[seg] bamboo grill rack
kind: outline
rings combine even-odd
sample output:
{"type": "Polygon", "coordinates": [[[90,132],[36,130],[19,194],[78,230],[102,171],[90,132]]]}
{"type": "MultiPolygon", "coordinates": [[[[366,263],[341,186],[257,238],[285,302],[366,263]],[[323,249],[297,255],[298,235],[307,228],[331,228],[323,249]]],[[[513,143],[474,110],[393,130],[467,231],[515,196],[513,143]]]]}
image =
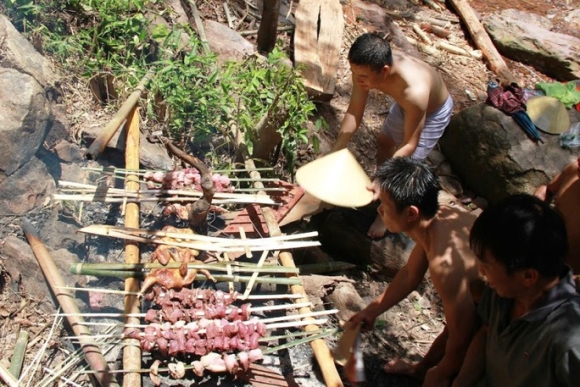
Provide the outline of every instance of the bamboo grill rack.
{"type": "MultiPolygon", "coordinates": [[[[247,281],[247,289],[240,299],[247,299],[254,283],[267,282],[267,278],[260,277],[260,273],[279,271],[286,276],[286,284],[290,286],[299,312],[304,321],[299,324],[305,326],[304,333],[309,337],[294,343],[310,341],[327,385],[332,386],[342,386],[331,355],[322,338],[330,333],[321,334],[317,324],[323,321],[311,318],[317,312],[312,312],[291,256],[287,251],[291,249],[319,245],[318,241],[310,240],[318,233],[309,233],[284,236],[266,206],[263,210],[271,237],[248,240],[242,232],[241,239],[234,239],[139,229],[139,203],[146,201],[195,201],[202,195],[200,191],[140,190],[139,149],[139,116],[136,106],[127,116],[127,136],[125,182],[125,189],[120,189],[60,181],[61,192],[53,197],[57,200],[95,201],[109,203],[123,203],[126,227],[117,227],[96,225],[82,228],[81,233],[125,239],[125,265],[114,269],[110,266],[100,271],[93,267],[100,275],[112,274],[125,278],[125,324],[139,326],[140,319],[139,279],[143,271],[157,266],[140,262],[139,243],[167,244],[171,246],[217,252],[225,256],[225,262],[219,262],[208,269],[226,273],[221,280],[230,282],[230,289],[234,289],[231,281],[247,281]],[[251,256],[252,251],[263,251],[259,261],[253,268],[228,259],[228,253],[241,251],[251,256]],[[263,265],[270,251],[280,252],[278,271],[272,265],[263,265]],[[245,278],[239,274],[248,271],[252,272],[251,276],[245,278]],[[172,242],[168,239],[173,237],[176,241],[172,242]]],[[[256,194],[238,194],[216,193],[214,203],[245,203],[277,205],[266,192],[257,168],[246,160],[245,165],[254,183],[256,194]]],[[[145,372],[141,367],[141,351],[138,339],[125,338],[123,352],[124,386],[140,387],[140,373],[145,372]]],[[[81,273],[83,265],[87,268],[87,263],[71,268],[71,272],[81,273]]]]}

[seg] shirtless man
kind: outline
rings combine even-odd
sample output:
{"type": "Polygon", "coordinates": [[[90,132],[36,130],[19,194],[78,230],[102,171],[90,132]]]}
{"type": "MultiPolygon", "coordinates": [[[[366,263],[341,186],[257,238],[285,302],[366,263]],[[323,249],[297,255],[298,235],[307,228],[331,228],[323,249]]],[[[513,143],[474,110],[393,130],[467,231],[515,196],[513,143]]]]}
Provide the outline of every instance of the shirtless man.
{"type": "Polygon", "coordinates": [[[554,197],[554,203],[555,207],[561,214],[565,222],[569,246],[569,251],[567,256],[566,263],[572,267],[574,275],[580,275],[580,157],[568,165],[547,185],[542,185],[535,191],[534,195],[545,201],[550,202],[554,197]]]}
{"type": "MultiPolygon", "coordinates": [[[[348,57],[352,73],[353,88],[349,105],[341,124],[340,130],[331,152],[344,148],[360,125],[370,89],[376,89],[390,96],[395,100],[383,125],[377,136],[377,148],[376,161],[378,167],[388,158],[403,156],[412,156],[416,158],[423,159],[430,153],[443,133],[450,120],[453,108],[453,101],[441,77],[434,68],[419,59],[391,50],[389,43],[376,35],[367,33],[357,38],[350,49],[348,57]]],[[[368,232],[369,237],[376,238],[384,236],[386,228],[378,216],[368,232]]]]}
{"type": "Polygon", "coordinates": [[[426,356],[418,363],[411,363],[398,359],[388,362],[384,368],[386,372],[409,375],[419,378],[426,378],[423,385],[429,387],[450,385],[453,376],[458,372],[474,331],[476,313],[474,301],[483,284],[478,274],[476,259],[469,246],[469,233],[476,216],[457,208],[438,205],[439,183],[435,174],[423,161],[410,157],[396,157],[388,160],[378,168],[374,186],[380,188],[378,214],[391,232],[404,232],[416,242],[406,264],[397,274],[387,289],[364,309],[350,319],[353,324],[363,323],[362,330],[372,329],[376,318],[408,296],[422,281],[428,269],[435,288],[442,300],[446,322],[446,327],[442,334],[435,340],[426,356]]]}

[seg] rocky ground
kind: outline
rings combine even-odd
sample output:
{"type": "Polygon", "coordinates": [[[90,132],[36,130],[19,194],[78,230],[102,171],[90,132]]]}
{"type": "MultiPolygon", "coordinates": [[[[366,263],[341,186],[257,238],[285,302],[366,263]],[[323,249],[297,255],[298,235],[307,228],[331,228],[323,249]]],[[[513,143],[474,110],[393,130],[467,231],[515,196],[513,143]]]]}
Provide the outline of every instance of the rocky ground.
{"type": "MultiPolygon", "coordinates": [[[[434,292],[430,282],[427,278],[420,288],[400,304],[384,315],[375,330],[364,335],[363,345],[367,380],[359,386],[417,386],[421,384],[411,379],[386,374],[380,370],[386,360],[396,357],[416,359],[425,353],[444,325],[439,299],[434,292]]],[[[13,350],[18,329],[25,327],[31,332],[29,348],[26,355],[25,366],[32,364],[35,354],[44,351],[50,354],[44,365],[52,367],[72,354],[72,347],[62,327],[51,333],[54,320],[46,311],[46,299],[33,297],[13,286],[15,282],[4,276],[0,298],[0,347],[4,366],[13,350]]],[[[107,245],[107,250],[94,240],[88,240],[72,233],[81,225],[115,222],[120,213],[120,207],[88,206],[84,208],[65,208],[48,203],[46,207],[27,215],[42,231],[41,238],[51,245],[66,249],[80,256],[99,261],[120,260],[122,243],[107,245]],[[51,225],[61,228],[67,225],[68,238],[63,237],[62,230],[52,229],[51,225]]],[[[329,147],[337,133],[340,120],[348,104],[351,84],[346,54],[353,39],[364,31],[381,31],[382,25],[373,22],[372,14],[355,8],[349,2],[344,5],[347,21],[335,96],[330,103],[319,105],[319,111],[330,124],[329,131],[320,134],[323,152],[329,147]]],[[[486,82],[494,76],[483,62],[474,58],[445,53],[436,59],[422,56],[441,72],[454,98],[456,112],[486,99],[486,82]]],[[[469,4],[483,17],[490,12],[507,8],[515,8],[551,17],[557,31],[580,37],[579,26],[570,25],[565,18],[572,6],[573,1],[555,0],[548,2],[517,0],[508,3],[496,0],[473,1],[469,4]]],[[[71,140],[83,148],[82,134],[87,125],[101,126],[108,121],[110,113],[95,108],[86,85],[72,83],[64,84],[67,112],[73,123],[74,134],[71,140]]],[[[369,101],[362,128],[353,139],[350,148],[368,171],[372,170],[374,162],[374,131],[379,128],[391,101],[380,93],[373,93],[369,101]]],[[[324,386],[308,345],[303,345],[277,358],[267,359],[266,364],[285,372],[296,386],[324,386]]],[[[352,280],[364,301],[369,301],[381,292],[389,281],[377,281],[365,271],[355,270],[343,273],[352,280]]],[[[386,0],[375,2],[390,9],[406,4],[413,11],[429,17],[445,17],[456,21],[458,17],[448,10],[437,12],[424,5],[386,0]]],[[[549,77],[539,73],[528,66],[508,60],[508,67],[525,82],[522,86],[532,88],[536,82],[549,81],[549,77]]],[[[17,216],[2,216],[0,220],[0,233],[4,242],[10,235],[24,240],[17,216]]],[[[199,6],[202,16],[223,22],[226,18],[218,1],[205,1],[199,6]]],[[[452,22],[449,27],[454,35],[452,42],[459,46],[469,47],[470,43],[459,23],[452,22]]],[[[78,277],[79,285],[121,288],[121,283],[88,278],[78,277]]],[[[112,154],[110,160],[102,160],[98,163],[76,160],[68,173],[73,174],[83,173],[79,167],[114,163],[112,154]]],[[[415,37],[410,21],[397,20],[398,27],[406,36],[415,37]]],[[[315,157],[311,149],[301,149],[300,160],[303,164],[315,157]]],[[[118,306],[120,301],[111,297],[103,300],[105,308],[118,306]]],[[[219,380],[220,385],[245,385],[244,381],[223,380],[219,380]]],[[[149,208],[151,217],[146,217],[143,222],[154,222],[155,208],[149,208]]],[[[81,307],[88,308],[88,298],[78,297],[81,307]]],[[[214,379],[205,381],[205,385],[215,385],[218,381],[214,379]]],[[[118,351],[108,356],[118,360],[118,351]]],[[[335,338],[327,341],[330,347],[334,346],[335,338]]],[[[7,259],[3,251],[0,258],[7,259]]]]}

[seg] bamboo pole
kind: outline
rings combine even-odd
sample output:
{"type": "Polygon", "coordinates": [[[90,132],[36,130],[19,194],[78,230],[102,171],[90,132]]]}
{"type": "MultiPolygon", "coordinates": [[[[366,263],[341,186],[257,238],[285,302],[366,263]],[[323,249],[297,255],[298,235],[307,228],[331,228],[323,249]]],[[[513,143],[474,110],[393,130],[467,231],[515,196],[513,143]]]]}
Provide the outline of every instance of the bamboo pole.
{"type": "Polygon", "coordinates": [[[89,148],[86,155],[88,158],[96,160],[106,147],[108,143],[117,131],[125,119],[133,110],[148,82],[154,75],[154,72],[152,69],[147,72],[138,85],[111,120],[105,127],[103,130],[93,142],[89,148]]]}
{"type": "MultiPolygon", "coordinates": [[[[325,341],[321,338],[310,341],[310,344],[318,363],[327,387],[343,387],[343,383],[337,370],[331,353],[325,341]]],[[[262,207],[262,211],[268,230],[270,237],[277,237],[283,235],[275,218],[273,210],[268,207],[262,207]]],[[[238,134],[239,151],[245,165],[249,172],[250,176],[259,180],[260,174],[255,170],[255,166],[244,143],[239,140],[242,137],[238,134]]],[[[283,266],[295,268],[296,267],[291,253],[287,251],[281,251],[279,255],[279,261],[283,266]]],[[[295,294],[301,294],[305,296],[296,302],[309,302],[308,297],[300,281],[297,285],[290,285],[291,292],[295,294]]],[[[315,320],[309,316],[306,320],[311,322],[304,327],[305,332],[320,330],[319,326],[315,324],[315,320]]],[[[303,314],[311,313],[310,307],[301,307],[298,313],[303,314]]],[[[260,181],[256,181],[253,186],[259,189],[264,187],[260,181]]],[[[287,277],[299,279],[298,274],[287,274],[287,277]]]]}
{"type": "MultiPolygon", "coordinates": [[[[125,160],[126,169],[139,169],[139,136],[140,132],[139,127],[139,109],[135,106],[127,118],[128,125],[125,160]]],[[[140,340],[132,338],[124,338],[123,363],[124,369],[132,369],[141,367],[141,357],[140,340]]],[[[125,211],[125,226],[131,228],[139,228],[140,224],[140,208],[138,203],[127,203],[125,211]]],[[[140,258],[139,243],[131,241],[125,241],[125,262],[128,264],[140,264],[140,258]]],[[[124,309],[125,313],[138,313],[140,310],[140,301],[139,297],[128,293],[125,297],[125,302],[124,309]]],[[[134,192],[139,190],[139,176],[136,174],[128,173],[125,177],[125,190],[128,192],[134,192]]],[[[123,387],[141,387],[141,374],[132,372],[126,374],[123,380],[123,387]]],[[[133,278],[127,278],[125,281],[125,291],[130,292],[138,292],[140,287],[139,279],[133,278]]],[[[128,317],[124,320],[126,324],[139,324],[141,320],[137,317],[128,317]]]]}
{"type": "MultiPolygon", "coordinates": [[[[48,251],[40,239],[38,233],[28,219],[24,218],[22,221],[22,229],[30,245],[47,281],[56,297],[62,309],[66,313],[80,313],[75,299],[70,291],[64,291],[58,287],[65,286],[65,283],[48,251]]],[[[98,346],[91,337],[91,334],[87,327],[79,324],[83,322],[83,318],[79,316],[72,316],[67,319],[75,334],[80,337],[79,341],[84,353],[87,363],[93,370],[97,371],[96,378],[99,384],[104,387],[119,387],[117,381],[113,378],[107,363],[98,346]]]]}

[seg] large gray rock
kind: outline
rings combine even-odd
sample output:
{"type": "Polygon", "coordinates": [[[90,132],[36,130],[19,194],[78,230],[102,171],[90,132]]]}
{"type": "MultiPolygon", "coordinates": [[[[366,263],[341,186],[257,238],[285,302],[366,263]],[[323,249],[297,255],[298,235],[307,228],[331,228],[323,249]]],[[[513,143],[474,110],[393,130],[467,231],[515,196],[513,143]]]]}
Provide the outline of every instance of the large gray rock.
{"type": "Polygon", "coordinates": [[[512,118],[492,106],[482,103],[464,110],[454,115],[439,143],[453,170],[462,180],[463,184],[475,193],[493,203],[511,194],[524,192],[533,193],[536,187],[547,182],[576,157],[571,151],[560,148],[557,135],[541,134],[544,144],[536,144],[528,138],[512,118]]]}
{"type": "Polygon", "coordinates": [[[562,81],[568,81],[580,78],[580,39],[572,36],[549,31],[551,23],[538,15],[531,16],[514,10],[508,10],[497,14],[492,14],[483,20],[483,24],[494,43],[500,53],[508,58],[524,63],[553,78],[562,81]]]}
{"type": "Polygon", "coordinates": [[[57,77],[51,66],[49,61],[36,51],[32,44],[28,41],[17,31],[9,20],[4,15],[0,14],[0,51],[3,55],[0,55],[0,67],[12,68],[31,76],[43,87],[49,87],[54,85],[57,80],[57,77]]]}
{"type": "Polygon", "coordinates": [[[55,186],[55,182],[44,163],[36,157],[34,155],[30,160],[14,173],[0,183],[0,213],[22,215],[35,208],[42,206],[50,195],[54,192],[55,186]]]}
{"type": "MultiPolygon", "coordinates": [[[[42,305],[46,312],[54,311],[56,300],[51,291],[44,275],[28,243],[13,236],[9,236],[4,239],[3,253],[7,258],[4,268],[11,278],[11,281],[19,285],[20,290],[36,298],[44,301],[42,305]]],[[[72,264],[78,262],[77,256],[64,249],[60,249],[55,251],[48,251],[63,278],[71,278],[69,269],[72,264]]],[[[74,286],[73,282],[67,285],[74,286]]]]}
{"type": "Polygon", "coordinates": [[[203,23],[210,48],[217,55],[220,62],[223,62],[229,60],[242,60],[247,56],[252,55],[256,52],[254,46],[247,40],[237,32],[218,22],[210,20],[203,21],[203,23]]]}
{"type": "Polygon", "coordinates": [[[15,172],[34,155],[44,140],[50,123],[51,115],[50,103],[45,97],[43,88],[33,77],[13,69],[0,68],[0,156],[0,182],[15,172]]]}

